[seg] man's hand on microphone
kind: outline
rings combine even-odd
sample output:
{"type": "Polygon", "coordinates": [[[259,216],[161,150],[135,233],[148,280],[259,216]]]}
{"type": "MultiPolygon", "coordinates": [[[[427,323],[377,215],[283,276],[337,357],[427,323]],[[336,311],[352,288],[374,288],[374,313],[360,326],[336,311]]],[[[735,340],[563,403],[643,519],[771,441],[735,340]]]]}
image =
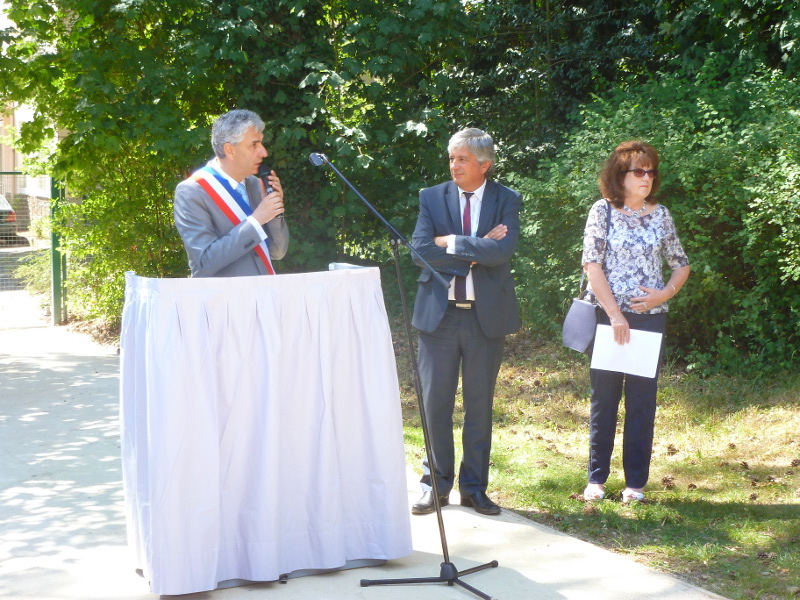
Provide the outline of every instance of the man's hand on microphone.
{"type": "Polygon", "coordinates": [[[282,186],[280,180],[273,170],[271,170],[268,176],[268,180],[269,184],[272,189],[268,190],[265,185],[263,178],[259,176],[259,180],[261,184],[261,191],[262,199],[267,197],[271,192],[278,192],[283,198],[283,193],[282,186]]]}
{"type": "Polygon", "coordinates": [[[279,178],[271,171],[269,177],[269,182],[273,190],[268,194],[263,181],[261,180],[262,201],[253,212],[253,216],[257,221],[263,225],[285,212],[282,187],[279,178]]]}
{"type": "Polygon", "coordinates": [[[263,199],[253,212],[253,217],[262,225],[267,223],[278,216],[283,214],[285,210],[281,192],[274,191],[263,199]]]}

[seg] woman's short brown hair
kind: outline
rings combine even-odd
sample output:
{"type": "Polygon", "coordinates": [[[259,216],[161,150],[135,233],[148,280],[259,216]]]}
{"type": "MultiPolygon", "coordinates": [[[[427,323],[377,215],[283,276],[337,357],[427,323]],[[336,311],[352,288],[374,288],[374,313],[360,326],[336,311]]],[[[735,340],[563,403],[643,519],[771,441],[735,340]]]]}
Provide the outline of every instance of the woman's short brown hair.
{"type": "MultiPolygon", "coordinates": [[[[619,208],[623,206],[625,197],[623,181],[628,171],[632,165],[658,170],[659,158],[655,148],[643,142],[634,140],[620,143],[606,161],[599,178],[600,190],[604,198],[610,200],[613,205],[619,208]]],[[[660,186],[660,176],[657,172],[653,180],[651,190],[645,201],[652,202],[660,186]]]]}

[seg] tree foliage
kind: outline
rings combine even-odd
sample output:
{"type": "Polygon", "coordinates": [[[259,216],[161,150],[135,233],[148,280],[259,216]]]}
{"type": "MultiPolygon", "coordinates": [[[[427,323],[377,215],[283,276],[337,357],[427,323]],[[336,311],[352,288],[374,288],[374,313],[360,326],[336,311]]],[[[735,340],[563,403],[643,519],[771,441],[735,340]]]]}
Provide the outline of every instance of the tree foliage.
{"type": "Polygon", "coordinates": [[[573,132],[558,158],[546,163],[536,178],[519,184],[528,192],[524,258],[521,262],[528,318],[556,329],[570,294],[577,290],[583,225],[590,206],[599,196],[596,181],[603,158],[624,139],[644,139],[660,149],[662,185],[658,197],[672,212],[694,271],[686,287],[670,304],[673,309],[669,339],[694,366],[708,373],[719,368],[756,371],[796,367],[799,358],[796,354],[800,324],[800,218],[797,189],[800,163],[796,142],[800,133],[800,85],[777,71],[738,72],[720,86],[720,69],[728,70],[727,60],[711,55],[692,81],[682,73],[658,74],[651,81],[597,100],[584,111],[584,127],[573,132]]]}
{"type": "Polygon", "coordinates": [[[72,260],[72,299],[84,299],[88,314],[119,315],[124,270],[151,276],[185,275],[185,261],[169,217],[174,184],[210,157],[209,126],[215,116],[234,107],[251,108],[265,117],[272,165],[283,179],[293,229],[299,233],[283,269],[314,269],[346,254],[375,259],[386,258],[388,245],[364,207],[329,173],[311,168],[306,158],[311,150],[328,152],[345,171],[372,169],[362,190],[409,231],[413,217],[409,207],[422,178],[442,175],[442,142],[450,126],[440,102],[447,85],[442,66],[463,47],[455,36],[466,16],[457,0],[392,1],[379,4],[364,1],[258,0],[237,3],[200,0],[105,2],[59,0],[52,2],[12,0],[8,13],[16,27],[2,33],[3,51],[0,68],[11,76],[3,79],[0,100],[31,103],[35,108],[35,119],[22,127],[19,148],[30,153],[59,131],[65,135],[48,161],[53,176],[67,180],[70,195],[82,202],[65,208],[60,229],[72,260]]]}
{"type": "Polygon", "coordinates": [[[751,70],[762,64],[770,69],[778,69],[792,76],[796,75],[800,60],[797,52],[800,35],[800,5],[782,0],[666,0],[658,3],[660,31],[664,38],[664,44],[686,72],[693,73],[701,69],[709,55],[715,55],[720,63],[735,68],[751,70]]]}
{"type": "Polygon", "coordinates": [[[210,157],[209,128],[214,117],[234,107],[253,109],[265,118],[270,162],[283,181],[294,240],[281,271],[319,269],[332,260],[388,261],[388,233],[327,166],[315,169],[306,161],[310,152],[323,152],[402,233],[413,230],[417,190],[447,178],[444,144],[456,129],[473,125],[488,130],[497,141],[500,179],[525,191],[523,235],[515,263],[526,323],[539,331],[557,332],[564,306],[577,287],[580,234],[588,207],[595,198],[599,164],[621,138],[640,137],[653,142],[664,154],[663,200],[673,209],[696,271],[676,302],[672,339],[685,357],[707,371],[715,364],[735,366],[741,356],[752,364],[792,365],[798,310],[795,293],[798,276],[796,77],[800,7],[778,0],[549,1],[541,0],[255,0],[212,2],[208,0],[7,0],[12,27],[0,33],[0,101],[32,104],[36,118],[21,129],[19,147],[27,154],[44,149],[46,170],[66,182],[76,204],[65,205],[58,226],[70,255],[71,300],[92,315],[119,317],[125,270],[151,276],[186,276],[185,256],[170,217],[174,185],[210,157]],[[58,133],[62,138],[51,153],[46,143],[58,133]]]}
{"type": "Polygon", "coordinates": [[[457,115],[464,125],[474,123],[496,134],[507,170],[532,169],[540,160],[553,154],[566,130],[576,124],[581,104],[589,100],[593,92],[621,83],[634,83],[666,60],[656,49],[658,45],[657,14],[652,4],[619,0],[602,0],[554,2],[542,1],[495,0],[490,2],[472,1],[466,3],[475,29],[469,36],[473,43],[465,61],[450,74],[453,82],[464,95],[464,101],[457,115]]]}

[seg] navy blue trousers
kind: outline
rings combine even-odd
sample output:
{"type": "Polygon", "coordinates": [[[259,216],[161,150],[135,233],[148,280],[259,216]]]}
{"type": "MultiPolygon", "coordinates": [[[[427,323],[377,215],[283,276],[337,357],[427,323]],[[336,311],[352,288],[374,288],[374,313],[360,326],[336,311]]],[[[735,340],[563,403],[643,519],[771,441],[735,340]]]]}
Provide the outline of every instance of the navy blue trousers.
{"type": "MultiPolygon", "coordinates": [[[[616,431],[619,406],[623,391],[625,398],[625,412],[622,455],[626,486],[633,488],[643,488],[648,480],[654,433],[658,374],[663,356],[664,347],[663,338],[658,370],[654,379],[604,370],[590,369],[591,395],[590,420],[590,448],[588,470],[589,483],[605,484],[609,476],[616,431]]],[[[665,333],[667,317],[666,313],[652,315],[626,312],[625,316],[631,328],[638,330],[665,333]]],[[[610,321],[605,312],[598,308],[598,323],[609,325],[610,321]]]]}
{"type": "MultiPolygon", "coordinates": [[[[437,488],[440,495],[447,495],[455,484],[454,458],[453,413],[459,377],[461,371],[464,418],[462,437],[463,456],[459,471],[458,484],[462,496],[486,490],[488,483],[492,428],[492,408],[496,381],[502,359],[505,338],[487,338],[481,329],[474,309],[468,310],[452,307],[447,308],[440,324],[433,333],[419,332],[418,366],[423,395],[423,406],[428,426],[432,454],[436,466],[437,488]]],[[[426,459],[423,464],[423,475],[421,482],[423,490],[431,489],[430,469],[426,459]]]]}

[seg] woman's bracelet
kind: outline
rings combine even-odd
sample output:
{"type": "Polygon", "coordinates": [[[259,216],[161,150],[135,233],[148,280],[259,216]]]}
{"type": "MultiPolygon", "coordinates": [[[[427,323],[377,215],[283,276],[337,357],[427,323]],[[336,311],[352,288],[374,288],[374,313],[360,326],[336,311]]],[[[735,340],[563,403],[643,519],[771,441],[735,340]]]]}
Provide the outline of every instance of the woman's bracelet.
{"type": "Polygon", "coordinates": [[[673,297],[677,294],[677,290],[674,285],[673,285],[669,283],[667,285],[672,288],[673,292],[673,297]]]}

